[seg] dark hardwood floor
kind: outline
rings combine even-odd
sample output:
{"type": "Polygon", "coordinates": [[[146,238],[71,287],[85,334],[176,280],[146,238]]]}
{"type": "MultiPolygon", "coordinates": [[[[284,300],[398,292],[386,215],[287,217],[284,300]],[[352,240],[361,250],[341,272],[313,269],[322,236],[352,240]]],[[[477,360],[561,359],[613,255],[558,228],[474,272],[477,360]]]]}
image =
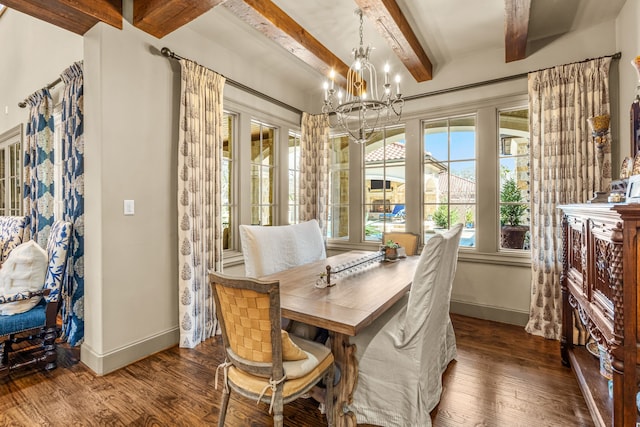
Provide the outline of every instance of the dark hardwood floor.
{"type": "MultiPolygon", "coordinates": [[[[218,418],[220,391],[214,389],[215,368],[223,360],[217,337],[191,350],[175,347],[152,356],[105,376],[96,376],[78,360],[78,349],[59,346],[59,368],[49,373],[34,371],[13,372],[9,378],[0,379],[0,426],[186,426],[215,425],[218,418]]],[[[561,366],[559,355],[559,343],[528,335],[519,327],[453,315],[452,319],[457,336],[458,358],[449,367],[444,377],[444,388],[440,404],[432,414],[435,426],[506,426],[594,426],[571,369],[561,366]]],[[[227,426],[258,426],[273,425],[266,406],[239,397],[231,399],[227,417],[227,426]]],[[[325,420],[312,399],[301,399],[285,406],[285,426],[325,426],[325,420]]]]}

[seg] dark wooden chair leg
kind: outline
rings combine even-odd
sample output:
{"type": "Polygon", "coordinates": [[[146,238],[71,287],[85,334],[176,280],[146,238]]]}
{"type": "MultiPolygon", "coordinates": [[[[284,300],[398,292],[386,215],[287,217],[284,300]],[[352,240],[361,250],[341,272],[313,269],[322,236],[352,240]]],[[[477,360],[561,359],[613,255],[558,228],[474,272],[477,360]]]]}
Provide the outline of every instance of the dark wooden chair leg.
{"type": "Polygon", "coordinates": [[[5,341],[1,343],[0,344],[0,373],[5,372],[3,371],[8,371],[9,367],[8,362],[8,352],[10,348],[10,344],[11,345],[9,341],[5,341]]]}
{"type": "Polygon", "coordinates": [[[45,370],[54,370],[57,366],[57,354],[56,347],[57,331],[55,327],[48,327],[44,333],[42,346],[43,346],[44,354],[45,370]]]}

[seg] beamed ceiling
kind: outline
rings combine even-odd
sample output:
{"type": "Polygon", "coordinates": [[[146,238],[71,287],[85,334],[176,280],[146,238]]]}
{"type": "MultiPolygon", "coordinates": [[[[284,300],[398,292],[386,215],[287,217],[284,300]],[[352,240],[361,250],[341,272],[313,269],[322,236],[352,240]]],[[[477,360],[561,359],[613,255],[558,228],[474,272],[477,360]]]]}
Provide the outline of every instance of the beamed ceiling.
{"type": "MultiPolygon", "coordinates": [[[[337,84],[345,85],[348,65],[321,43],[295,20],[270,0],[133,0],[133,26],[160,39],[215,7],[223,6],[243,21],[257,29],[265,36],[325,76],[333,68],[338,75],[337,84]]],[[[354,10],[357,6],[385,40],[398,58],[417,82],[432,80],[433,64],[411,25],[395,0],[354,0],[354,10]]],[[[122,0],[2,0],[4,5],[77,34],[82,35],[100,21],[122,30],[122,0]]],[[[516,61],[526,57],[526,52],[531,0],[505,0],[504,26],[505,62],[516,61]]]]}
{"type": "MultiPolygon", "coordinates": [[[[127,18],[133,26],[159,39],[183,27],[217,43],[221,41],[229,50],[245,52],[248,56],[259,55],[279,72],[290,72],[289,77],[299,90],[318,90],[320,77],[295,71],[313,69],[322,76],[327,76],[332,68],[337,72],[336,84],[345,88],[348,65],[352,60],[351,49],[357,45],[357,18],[352,12],[357,8],[363,12],[365,45],[373,41],[374,50],[372,63],[389,62],[393,73],[401,74],[406,95],[426,87],[420,83],[430,81],[453,60],[478,57],[487,51],[494,62],[504,50],[503,64],[517,62],[532,56],[564,34],[592,27],[617,16],[626,0],[442,0],[142,0],[124,0],[127,11],[133,15],[127,18]]],[[[6,6],[82,36],[97,23],[101,22],[119,29],[123,29],[123,0],[0,0],[6,6]]]]}

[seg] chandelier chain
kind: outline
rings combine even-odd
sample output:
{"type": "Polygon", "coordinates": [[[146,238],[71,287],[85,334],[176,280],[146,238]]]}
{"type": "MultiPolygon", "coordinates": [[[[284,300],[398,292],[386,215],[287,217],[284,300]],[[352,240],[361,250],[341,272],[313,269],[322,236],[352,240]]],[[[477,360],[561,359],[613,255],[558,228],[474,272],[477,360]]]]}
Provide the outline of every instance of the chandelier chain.
{"type": "Polygon", "coordinates": [[[360,23],[359,30],[360,48],[363,48],[363,14],[361,10],[359,9],[358,8],[356,12],[359,16],[359,19],[360,23]]]}

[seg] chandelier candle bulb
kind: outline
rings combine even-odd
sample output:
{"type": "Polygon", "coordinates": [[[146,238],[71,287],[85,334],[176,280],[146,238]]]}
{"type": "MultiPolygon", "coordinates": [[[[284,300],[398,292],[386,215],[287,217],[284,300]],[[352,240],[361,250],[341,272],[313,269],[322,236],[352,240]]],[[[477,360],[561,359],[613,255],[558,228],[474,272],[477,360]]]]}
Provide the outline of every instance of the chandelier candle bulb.
{"type": "Polygon", "coordinates": [[[401,92],[400,91],[400,76],[398,75],[397,74],[395,78],[396,86],[396,95],[398,95],[399,96],[401,92]]]}
{"type": "Polygon", "coordinates": [[[335,70],[333,69],[331,69],[330,73],[331,87],[332,91],[334,89],[335,77],[335,70]]]}
{"type": "Polygon", "coordinates": [[[388,63],[386,63],[384,68],[385,76],[385,87],[388,85],[389,81],[389,74],[390,68],[388,63]]]}

